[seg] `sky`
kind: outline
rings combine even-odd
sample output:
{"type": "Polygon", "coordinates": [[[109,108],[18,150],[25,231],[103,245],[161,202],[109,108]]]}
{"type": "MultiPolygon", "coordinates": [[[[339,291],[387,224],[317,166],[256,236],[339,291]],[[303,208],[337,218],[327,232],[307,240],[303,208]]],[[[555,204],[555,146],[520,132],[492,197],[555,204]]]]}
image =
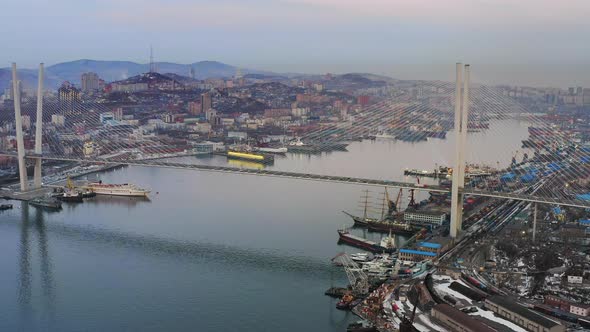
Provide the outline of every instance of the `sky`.
{"type": "Polygon", "coordinates": [[[0,27],[2,32],[2,48],[0,52],[0,68],[15,62],[24,67],[33,67],[40,62],[50,64],[79,59],[149,61],[149,49],[152,44],[156,60],[183,63],[205,60],[215,60],[242,67],[284,72],[324,73],[369,72],[401,78],[430,79],[452,79],[454,63],[459,61],[473,64],[473,78],[484,82],[539,85],[590,85],[590,1],[584,0],[242,0],[3,0],[0,7],[0,27]]]}

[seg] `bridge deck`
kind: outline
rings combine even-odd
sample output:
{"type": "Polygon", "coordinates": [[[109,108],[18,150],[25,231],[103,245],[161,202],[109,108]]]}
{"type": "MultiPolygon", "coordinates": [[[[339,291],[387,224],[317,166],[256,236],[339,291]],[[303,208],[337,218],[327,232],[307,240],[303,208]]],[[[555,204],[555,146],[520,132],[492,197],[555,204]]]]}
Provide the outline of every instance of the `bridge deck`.
{"type": "MultiPolygon", "coordinates": [[[[220,166],[167,162],[158,161],[156,164],[153,160],[115,160],[71,158],[56,156],[41,156],[34,154],[29,154],[25,157],[33,159],[39,158],[51,160],[106,164],[121,164],[135,166],[162,167],[167,168],[184,169],[248,175],[266,176],[315,181],[320,181],[361,185],[394,187],[399,188],[448,193],[450,189],[437,186],[431,186],[395,181],[352,177],[331,175],[324,175],[307,173],[291,172],[276,170],[265,170],[220,166]]],[[[513,193],[484,191],[476,189],[467,188],[462,190],[463,193],[471,195],[532,202],[536,202],[544,204],[558,204],[564,206],[583,208],[590,208],[590,202],[578,200],[564,200],[513,193]]],[[[16,153],[12,154],[8,153],[0,153],[0,155],[16,157],[16,153]]]]}

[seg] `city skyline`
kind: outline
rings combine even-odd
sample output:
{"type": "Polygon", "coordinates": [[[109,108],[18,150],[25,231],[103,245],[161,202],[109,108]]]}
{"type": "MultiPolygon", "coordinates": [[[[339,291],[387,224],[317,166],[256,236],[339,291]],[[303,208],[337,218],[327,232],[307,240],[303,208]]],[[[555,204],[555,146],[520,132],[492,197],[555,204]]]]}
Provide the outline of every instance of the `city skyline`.
{"type": "Polygon", "coordinates": [[[352,1],[310,0],[270,1],[256,0],[245,3],[228,0],[220,2],[203,1],[193,2],[178,0],[172,3],[153,0],[142,2],[129,0],[120,2],[106,1],[94,5],[65,1],[46,3],[38,1],[24,5],[13,2],[5,5],[1,19],[7,27],[26,25],[16,37],[8,33],[5,40],[6,50],[0,58],[3,67],[16,60],[21,67],[33,67],[40,61],[50,64],[80,59],[128,60],[143,63],[149,62],[149,44],[153,45],[156,61],[187,63],[203,60],[215,60],[240,67],[279,72],[316,73],[370,72],[400,78],[453,80],[448,64],[461,61],[479,65],[478,72],[483,82],[562,86],[587,84],[589,46],[581,42],[590,30],[590,25],[583,19],[590,6],[582,1],[570,1],[567,7],[548,1],[522,1],[518,3],[480,1],[476,3],[460,0],[441,3],[427,0],[415,2],[371,0],[357,8],[352,1]],[[43,31],[47,38],[38,38],[39,31],[43,31]],[[41,60],[38,49],[43,48],[41,60]]]}

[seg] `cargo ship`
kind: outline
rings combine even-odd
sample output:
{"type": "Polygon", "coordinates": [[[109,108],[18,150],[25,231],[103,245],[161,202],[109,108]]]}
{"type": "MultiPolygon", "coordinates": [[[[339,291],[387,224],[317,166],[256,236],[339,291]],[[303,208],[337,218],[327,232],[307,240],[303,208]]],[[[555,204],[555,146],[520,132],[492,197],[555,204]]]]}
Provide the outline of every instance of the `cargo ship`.
{"type": "Polygon", "coordinates": [[[338,230],[339,238],[339,242],[343,243],[362,249],[366,250],[373,253],[391,253],[395,252],[395,248],[387,248],[380,245],[370,240],[351,234],[348,230],[344,229],[345,230],[338,230]]]}
{"type": "Polygon", "coordinates": [[[92,183],[82,187],[99,195],[123,196],[134,197],[147,197],[150,191],[140,188],[132,184],[105,184],[101,181],[92,183]]]}
{"type": "Polygon", "coordinates": [[[271,155],[250,152],[238,151],[228,151],[226,155],[227,157],[228,158],[245,160],[258,162],[261,163],[269,164],[274,162],[274,157],[271,155]]]}

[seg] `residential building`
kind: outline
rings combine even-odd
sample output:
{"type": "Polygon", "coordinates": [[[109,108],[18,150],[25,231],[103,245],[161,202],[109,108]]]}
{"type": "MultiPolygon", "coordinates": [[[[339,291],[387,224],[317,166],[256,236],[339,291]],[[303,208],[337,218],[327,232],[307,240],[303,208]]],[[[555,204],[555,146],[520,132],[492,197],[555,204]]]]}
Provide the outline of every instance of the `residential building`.
{"type": "Polygon", "coordinates": [[[28,115],[23,115],[21,116],[22,128],[25,130],[30,130],[31,126],[31,117],[28,115]]]}
{"type": "Polygon", "coordinates": [[[564,311],[570,311],[570,302],[558,296],[552,295],[545,295],[544,298],[544,303],[553,307],[559,308],[560,309],[564,311]]]}
{"type": "Polygon", "coordinates": [[[188,112],[193,115],[196,115],[201,114],[202,110],[201,106],[201,102],[197,102],[193,101],[192,102],[188,102],[188,112]]]}
{"type": "Polygon", "coordinates": [[[581,316],[585,316],[585,317],[590,315],[590,305],[586,304],[571,304],[570,307],[570,313],[575,314],[581,316]]]}
{"type": "Polygon", "coordinates": [[[65,116],[60,114],[52,114],[51,119],[51,123],[57,126],[64,126],[65,124],[65,116]]]}
{"type": "Polygon", "coordinates": [[[212,107],[212,97],[210,92],[206,92],[201,95],[201,103],[200,101],[201,107],[201,113],[205,113],[211,109],[212,107]]]}
{"type": "Polygon", "coordinates": [[[91,92],[99,90],[100,84],[100,80],[99,75],[93,72],[86,72],[88,73],[83,73],[81,76],[81,90],[84,92],[91,92]]]}
{"type": "Polygon", "coordinates": [[[74,113],[78,111],[78,105],[81,98],[80,90],[75,87],[69,82],[65,81],[58,90],[58,99],[62,113],[65,114],[70,114],[74,113]]]}

